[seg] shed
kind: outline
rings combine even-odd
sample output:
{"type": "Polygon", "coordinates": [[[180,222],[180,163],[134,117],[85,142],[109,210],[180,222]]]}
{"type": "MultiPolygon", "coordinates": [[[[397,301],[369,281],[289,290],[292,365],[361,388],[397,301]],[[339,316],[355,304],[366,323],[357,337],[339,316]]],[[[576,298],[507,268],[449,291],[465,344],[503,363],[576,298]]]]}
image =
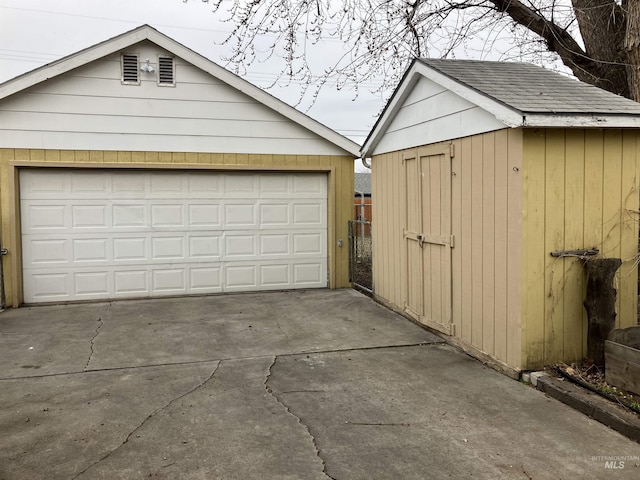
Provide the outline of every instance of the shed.
{"type": "Polygon", "coordinates": [[[3,257],[4,285],[8,306],[38,303],[303,288],[349,287],[347,248],[339,248],[347,238],[347,222],[353,210],[353,161],[359,152],[356,144],[149,26],[145,25],[0,84],[0,185],[1,243],[9,254],[3,257]]]}
{"type": "Polygon", "coordinates": [[[586,352],[586,314],[582,305],[587,280],[579,258],[552,258],[552,251],[598,248],[601,256],[621,258],[624,262],[617,279],[617,325],[623,327],[636,324],[640,141],[640,104],[536,66],[521,63],[456,60],[415,59],[362,147],[361,155],[372,159],[372,193],[376,199],[373,215],[374,279],[377,298],[392,308],[450,336],[452,342],[512,375],[557,362],[580,361],[586,352]]]}

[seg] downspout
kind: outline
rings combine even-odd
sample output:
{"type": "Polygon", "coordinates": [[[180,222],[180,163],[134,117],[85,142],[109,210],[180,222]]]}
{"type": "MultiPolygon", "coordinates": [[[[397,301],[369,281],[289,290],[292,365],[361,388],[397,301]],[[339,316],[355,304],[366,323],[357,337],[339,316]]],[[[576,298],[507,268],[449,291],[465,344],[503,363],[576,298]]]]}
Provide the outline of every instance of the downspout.
{"type": "Polygon", "coordinates": [[[371,165],[366,158],[362,157],[361,160],[363,166],[369,169],[371,169],[371,165]]]}

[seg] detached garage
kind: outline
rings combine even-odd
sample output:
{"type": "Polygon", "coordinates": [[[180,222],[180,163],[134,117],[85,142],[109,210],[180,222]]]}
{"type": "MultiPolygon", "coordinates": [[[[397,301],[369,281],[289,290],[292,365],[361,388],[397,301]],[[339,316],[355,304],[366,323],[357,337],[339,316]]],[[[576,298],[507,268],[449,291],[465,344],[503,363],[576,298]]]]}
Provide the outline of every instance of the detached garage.
{"type": "Polygon", "coordinates": [[[4,285],[8,305],[229,292],[348,286],[348,250],[342,247],[353,199],[353,162],[359,146],[146,25],[0,85],[0,163],[2,234],[4,285]]]}

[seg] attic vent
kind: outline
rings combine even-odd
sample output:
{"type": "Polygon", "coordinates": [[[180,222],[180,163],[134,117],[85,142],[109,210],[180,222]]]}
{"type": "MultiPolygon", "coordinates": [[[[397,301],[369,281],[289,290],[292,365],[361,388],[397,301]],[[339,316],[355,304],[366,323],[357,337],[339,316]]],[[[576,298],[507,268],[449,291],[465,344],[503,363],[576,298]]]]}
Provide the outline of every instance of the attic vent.
{"type": "Polygon", "coordinates": [[[136,84],[136,85],[140,83],[138,73],[138,55],[134,54],[122,54],[122,82],[126,84],[136,84]]]}
{"type": "Polygon", "coordinates": [[[166,57],[160,56],[158,59],[158,85],[175,85],[174,72],[174,59],[171,57],[166,57]]]}

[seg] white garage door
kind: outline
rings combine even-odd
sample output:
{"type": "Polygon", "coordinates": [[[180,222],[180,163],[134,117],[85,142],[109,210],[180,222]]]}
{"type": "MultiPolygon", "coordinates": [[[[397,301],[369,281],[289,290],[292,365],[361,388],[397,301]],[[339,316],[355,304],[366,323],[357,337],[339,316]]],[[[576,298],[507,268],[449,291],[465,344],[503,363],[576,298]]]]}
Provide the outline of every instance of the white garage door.
{"type": "Polygon", "coordinates": [[[327,287],[327,178],[325,174],[237,173],[33,169],[20,172],[20,184],[24,301],[28,303],[278,289],[327,287]]]}

